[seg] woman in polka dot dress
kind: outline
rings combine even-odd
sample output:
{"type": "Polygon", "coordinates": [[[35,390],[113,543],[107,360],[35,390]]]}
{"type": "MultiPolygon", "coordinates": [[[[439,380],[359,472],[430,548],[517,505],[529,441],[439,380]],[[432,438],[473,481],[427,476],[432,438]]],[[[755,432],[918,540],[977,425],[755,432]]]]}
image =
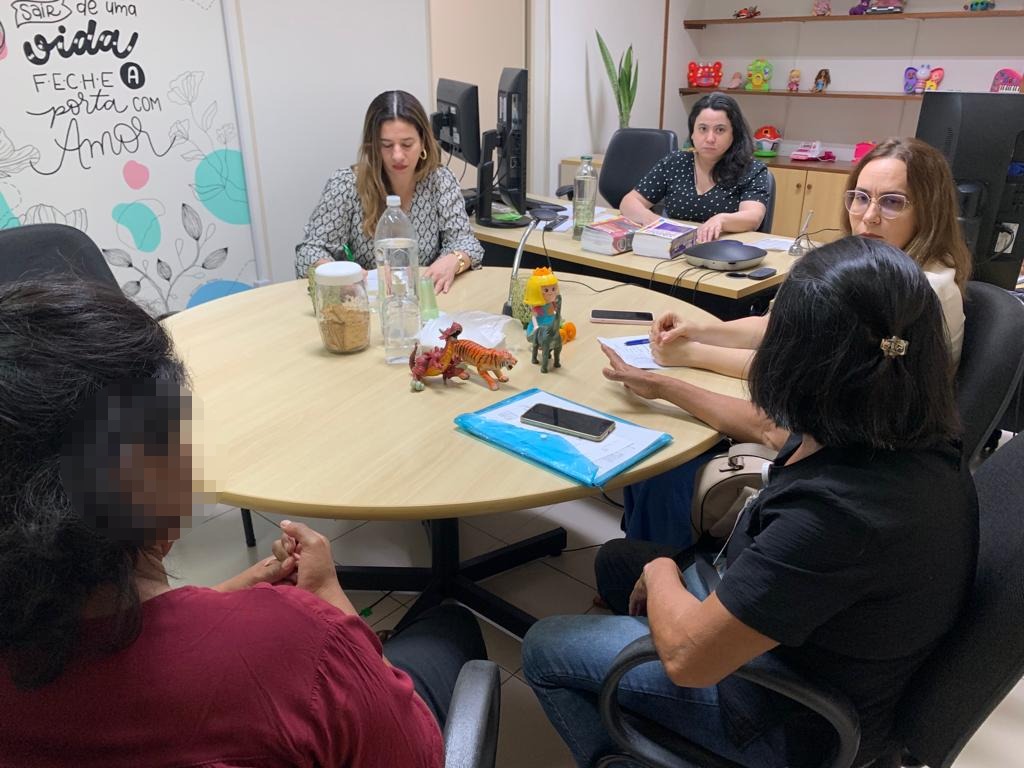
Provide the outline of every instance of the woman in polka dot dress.
{"type": "Polygon", "coordinates": [[[665,217],[702,223],[696,239],[701,243],[719,238],[724,233],[753,231],[759,227],[764,217],[769,196],[766,166],[753,158],[751,132],[736,102],[729,96],[716,92],[701,97],[690,112],[688,122],[693,151],[677,151],[660,160],[621,201],[621,213],[637,223],[646,225],[659,218],[650,210],[656,203],[664,203],[665,217]]]}

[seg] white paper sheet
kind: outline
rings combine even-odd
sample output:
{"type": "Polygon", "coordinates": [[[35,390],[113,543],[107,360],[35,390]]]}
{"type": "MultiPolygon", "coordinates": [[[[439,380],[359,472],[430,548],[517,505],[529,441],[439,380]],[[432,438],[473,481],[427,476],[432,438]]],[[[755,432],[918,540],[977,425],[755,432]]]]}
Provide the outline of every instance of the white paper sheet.
{"type": "Polygon", "coordinates": [[[645,335],[637,335],[611,338],[599,337],[599,341],[611,348],[629,365],[639,368],[651,370],[663,369],[663,367],[653,360],[650,343],[630,345],[626,342],[650,339],[645,335]]]}
{"type": "Polygon", "coordinates": [[[785,238],[774,237],[763,239],[749,244],[754,247],[766,250],[783,251],[788,251],[794,241],[792,238],[785,238]]]}
{"type": "Polygon", "coordinates": [[[568,401],[546,392],[539,391],[535,394],[517,399],[505,406],[496,408],[480,415],[485,418],[543,434],[556,435],[566,440],[581,454],[598,467],[598,477],[618,467],[629,459],[643,452],[662,437],[662,432],[616,421],[615,429],[602,441],[596,442],[522,423],[519,418],[533,405],[541,403],[589,414],[601,418],[606,418],[605,414],[592,410],[572,401],[568,401]]]}

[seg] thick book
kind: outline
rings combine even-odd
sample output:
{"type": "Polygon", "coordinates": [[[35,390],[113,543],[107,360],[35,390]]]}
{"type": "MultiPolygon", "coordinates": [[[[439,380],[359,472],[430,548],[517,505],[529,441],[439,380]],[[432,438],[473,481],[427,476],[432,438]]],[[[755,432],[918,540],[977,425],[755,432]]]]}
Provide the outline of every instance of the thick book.
{"type": "Polygon", "coordinates": [[[606,255],[615,255],[631,249],[634,233],[639,229],[639,225],[622,216],[618,216],[595,222],[584,228],[581,237],[581,249],[606,255]]]}
{"type": "Polygon", "coordinates": [[[461,414],[455,418],[455,424],[465,432],[525,459],[588,486],[601,486],[613,477],[671,442],[672,438],[669,434],[646,428],[549,393],[533,388],[476,412],[461,414]],[[520,416],[539,402],[616,421],[616,427],[603,441],[596,442],[521,423],[520,416]]]}
{"type": "Polygon", "coordinates": [[[637,255],[666,259],[671,259],[680,256],[684,250],[688,248],[696,242],[697,227],[668,219],[662,218],[640,229],[634,234],[633,243],[633,252],[637,255]]]}

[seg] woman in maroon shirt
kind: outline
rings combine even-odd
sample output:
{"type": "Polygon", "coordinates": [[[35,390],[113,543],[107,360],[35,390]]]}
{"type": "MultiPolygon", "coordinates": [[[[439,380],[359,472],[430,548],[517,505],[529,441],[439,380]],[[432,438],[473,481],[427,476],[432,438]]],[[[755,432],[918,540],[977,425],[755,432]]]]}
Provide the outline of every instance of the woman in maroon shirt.
{"type": "Polygon", "coordinates": [[[442,766],[441,731],[455,679],[464,660],[485,656],[480,630],[470,613],[454,605],[434,609],[389,642],[390,665],[376,636],[359,617],[338,582],[328,540],[302,524],[283,522],[277,553],[213,589],[170,586],[162,561],[191,516],[193,472],[188,435],[190,415],[187,375],[162,327],[121,293],[88,283],[52,281],[0,287],[0,660],[0,766],[442,766]]]}

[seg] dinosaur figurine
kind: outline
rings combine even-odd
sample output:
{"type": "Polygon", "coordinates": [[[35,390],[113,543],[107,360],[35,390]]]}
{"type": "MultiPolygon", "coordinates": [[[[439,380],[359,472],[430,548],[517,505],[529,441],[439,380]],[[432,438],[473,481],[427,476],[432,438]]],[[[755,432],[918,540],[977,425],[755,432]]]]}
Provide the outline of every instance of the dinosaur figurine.
{"type": "Polygon", "coordinates": [[[423,391],[425,377],[440,375],[445,384],[451,378],[469,379],[469,374],[461,364],[468,363],[473,365],[492,391],[498,390],[498,382],[508,382],[504,370],[513,368],[517,361],[509,352],[485,347],[475,342],[457,338],[463,329],[457,321],[439,335],[444,347],[417,355],[418,345],[414,346],[409,362],[412,378],[410,386],[413,391],[423,391]]]}
{"type": "Polygon", "coordinates": [[[555,300],[555,313],[553,322],[537,326],[528,338],[532,343],[532,352],[531,363],[540,364],[542,373],[547,373],[550,359],[553,353],[555,369],[560,367],[560,354],[563,344],[560,331],[562,298],[559,294],[555,300]],[[537,353],[542,350],[543,359],[539,361],[537,353]]]}

